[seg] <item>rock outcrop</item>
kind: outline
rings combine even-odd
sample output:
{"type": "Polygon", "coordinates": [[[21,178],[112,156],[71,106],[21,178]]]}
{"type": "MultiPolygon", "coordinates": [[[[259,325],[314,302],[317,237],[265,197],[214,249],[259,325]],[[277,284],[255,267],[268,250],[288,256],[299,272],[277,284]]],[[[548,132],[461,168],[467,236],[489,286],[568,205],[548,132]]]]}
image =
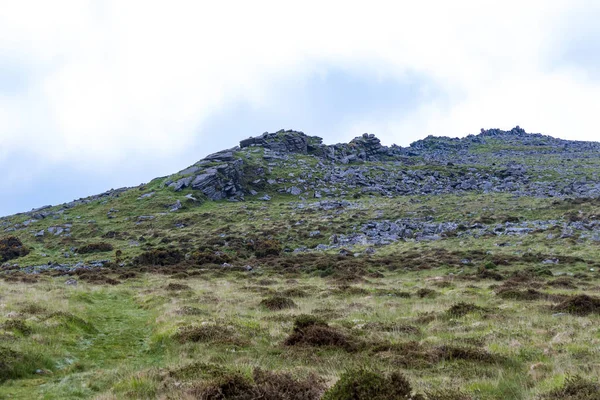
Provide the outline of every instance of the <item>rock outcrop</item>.
{"type": "MultiPolygon", "coordinates": [[[[163,183],[177,192],[187,188],[198,191],[211,200],[243,200],[245,195],[257,195],[266,188],[296,196],[333,197],[346,195],[350,189],[361,193],[385,195],[443,194],[469,191],[492,192],[508,192],[520,195],[551,197],[580,196],[588,197],[600,195],[600,180],[582,180],[578,181],[537,179],[544,174],[543,166],[526,165],[524,157],[550,155],[560,161],[561,157],[579,158],[583,159],[600,155],[600,143],[567,141],[539,134],[530,134],[518,126],[508,131],[496,129],[483,130],[477,135],[470,135],[462,139],[431,136],[413,143],[408,147],[384,146],[376,136],[366,133],[344,144],[325,145],[321,138],[291,130],[268,133],[242,140],[239,147],[213,154],[168,179],[163,183]],[[275,167],[281,169],[301,169],[301,176],[279,176],[273,172],[275,167]],[[295,155],[311,157],[317,164],[312,166],[295,155]],[[257,160],[252,154],[262,155],[257,160]]],[[[563,166],[559,173],[563,175],[577,174],[563,166]]]]}

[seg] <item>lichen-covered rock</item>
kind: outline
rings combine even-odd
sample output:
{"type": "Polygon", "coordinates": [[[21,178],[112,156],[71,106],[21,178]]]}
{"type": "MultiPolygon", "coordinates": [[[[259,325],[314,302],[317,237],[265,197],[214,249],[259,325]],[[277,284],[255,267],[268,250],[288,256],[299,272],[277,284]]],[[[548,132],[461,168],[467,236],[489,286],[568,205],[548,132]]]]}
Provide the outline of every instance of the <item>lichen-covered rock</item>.
{"type": "Polygon", "coordinates": [[[243,148],[254,146],[259,146],[276,152],[287,153],[294,153],[307,154],[310,148],[311,151],[315,151],[322,142],[322,138],[310,137],[301,132],[290,130],[287,131],[281,130],[275,133],[270,133],[266,132],[262,135],[257,137],[253,137],[240,141],[240,147],[243,148]]]}

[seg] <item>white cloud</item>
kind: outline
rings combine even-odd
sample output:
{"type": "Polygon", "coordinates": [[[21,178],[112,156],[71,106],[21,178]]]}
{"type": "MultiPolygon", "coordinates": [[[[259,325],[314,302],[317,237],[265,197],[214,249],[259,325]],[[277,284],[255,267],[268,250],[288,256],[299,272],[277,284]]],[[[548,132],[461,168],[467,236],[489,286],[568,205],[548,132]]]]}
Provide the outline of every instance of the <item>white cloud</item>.
{"type": "MultiPolygon", "coordinates": [[[[568,13],[576,25],[578,12],[593,5],[591,1],[412,1],[398,2],[307,1],[299,2],[264,1],[214,2],[179,1],[30,1],[8,2],[0,9],[0,61],[28,71],[28,87],[17,94],[0,95],[0,152],[25,151],[49,162],[73,161],[94,169],[142,153],[161,152],[164,157],[174,157],[201,137],[203,121],[231,102],[245,101],[278,111],[272,100],[278,79],[303,79],[327,65],[401,78],[412,71],[429,77],[447,93],[444,101],[422,104],[414,114],[384,121],[357,120],[347,125],[351,136],[367,131],[379,134],[389,143],[408,137],[414,140],[429,133],[454,136],[476,133],[480,127],[521,125],[527,129],[578,139],[597,139],[598,116],[593,107],[600,88],[573,69],[552,70],[545,64],[554,50],[561,30],[571,26],[562,19],[568,13]]],[[[223,138],[223,148],[233,145],[237,139],[223,138]]]]}

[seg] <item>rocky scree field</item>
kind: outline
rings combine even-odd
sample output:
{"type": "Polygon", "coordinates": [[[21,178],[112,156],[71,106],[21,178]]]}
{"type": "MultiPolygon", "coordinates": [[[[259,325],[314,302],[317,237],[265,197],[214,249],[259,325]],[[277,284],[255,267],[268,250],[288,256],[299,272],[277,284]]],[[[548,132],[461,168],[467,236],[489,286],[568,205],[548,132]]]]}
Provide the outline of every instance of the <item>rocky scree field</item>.
{"type": "Polygon", "coordinates": [[[508,131],[493,129],[459,139],[430,136],[407,147],[382,146],[376,136],[365,134],[346,144],[325,145],[320,138],[293,131],[280,131],[246,139],[237,147],[216,153],[177,173],[135,187],[118,189],[57,206],[48,206],[0,219],[0,398],[195,399],[600,399],[600,159],[600,143],[568,141],[526,132],[518,127],[508,131]]]}

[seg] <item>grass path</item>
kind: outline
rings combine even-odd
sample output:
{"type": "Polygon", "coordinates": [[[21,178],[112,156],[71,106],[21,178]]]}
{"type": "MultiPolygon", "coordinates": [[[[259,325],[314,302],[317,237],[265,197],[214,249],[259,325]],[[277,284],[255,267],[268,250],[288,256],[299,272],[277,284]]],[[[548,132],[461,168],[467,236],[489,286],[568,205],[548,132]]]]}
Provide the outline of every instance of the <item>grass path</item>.
{"type": "Polygon", "coordinates": [[[135,301],[133,292],[128,290],[116,290],[101,289],[93,292],[80,292],[71,298],[70,303],[85,303],[84,310],[80,315],[93,325],[99,331],[94,334],[84,335],[75,344],[67,346],[64,359],[65,364],[78,365],[80,370],[75,372],[73,367],[55,371],[53,375],[21,380],[0,386],[0,399],[51,399],[90,398],[109,387],[122,370],[133,370],[160,361],[156,355],[151,355],[148,351],[148,341],[151,335],[154,316],[151,312],[139,307],[135,301]]]}

